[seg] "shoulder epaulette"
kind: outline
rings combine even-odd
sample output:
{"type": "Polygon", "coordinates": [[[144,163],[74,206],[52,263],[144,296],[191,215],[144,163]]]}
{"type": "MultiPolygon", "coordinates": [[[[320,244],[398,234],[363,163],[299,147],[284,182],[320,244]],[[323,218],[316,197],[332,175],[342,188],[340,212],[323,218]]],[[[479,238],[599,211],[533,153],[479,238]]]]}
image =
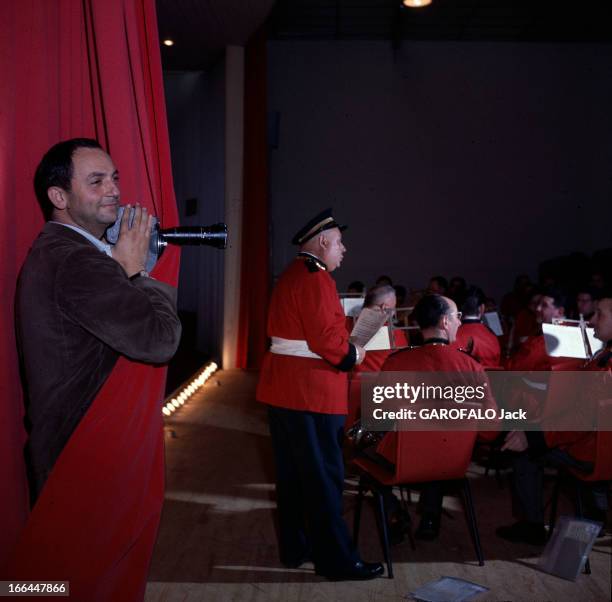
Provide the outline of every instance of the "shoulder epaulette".
{"type": "Polygon", "coordinates": [[[320,271],[324,271],[325,269],[323,265],[313,258],[309,258],[305,260],[305,264],[307,268],[310,273],[314,273],[320,271]]]}
{"type": "Polygon", "coordinates": [[[297,255],[305,260],[304,261],[307,268],[310,273],[315,273],[321,271],[327,271],[327,266],[321,261],[316,257],[308,253],[301,252],[297,255]]]}

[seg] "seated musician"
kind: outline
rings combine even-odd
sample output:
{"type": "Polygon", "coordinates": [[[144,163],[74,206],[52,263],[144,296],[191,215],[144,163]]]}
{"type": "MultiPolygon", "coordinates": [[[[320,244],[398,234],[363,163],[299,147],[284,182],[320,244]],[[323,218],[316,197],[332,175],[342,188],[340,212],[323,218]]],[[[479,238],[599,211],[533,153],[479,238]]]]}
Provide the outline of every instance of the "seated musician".
{"type": "Polygon", "coordinates": [[[510,317],[511,327],[507,349],[510,354],[514,354],[518,348],[528,337],[538,335],[540,328],[537,317],[537,308],[541,299],[540,289],[532,288],[528,294],[525,307],[519,309],[515,317],[510,317]]]}
{"type": "MultiPolygon", "coordinates": [[[[517,432],[506,440],[505,448],[517,452],[514,457],[513,500],[514,515],[520,520],[509,526],[497,528],[497,535],[509,541],[541,545],[546,542],[546,532],[544,527],[543,474],[545,465],[566,466],[588,473],[593,469],[595,458],[597,431],[567,432],[517,432]]],[[[590,381],[593,385],[580,392],[580,402],[575,405],[576,420],[580,421],[586,405],[593,407],[598,401],[612,397],[612,293],[608,294],[597,303],[597,308],[592,318],[596,338],[604,342],[604,347],[581,369],[585,371],[600,371],[608,373],[603,379],[590,381]]],[[[590,494],[586,501],[585,516],[605,522],[607,511],[607,483],[593,482],[585,485],[590,494]]]]}
{"type": "MultiPolygon", "coordinates": [[[[392,353],[393,349],[381,350],[368,350],[365,358],[361,365],[355,367],[351,376],[349,386],[349,401],[348,414],[345,427],[349,429],[360,416],[361,390],[360,374],[364,372],[379,372],[387,357],[392,353]]],[[[396,294],[392,285],[383,284],[372,287],[366,295],[363,308],[377,309],[383,312],[391,312],[396,306],[396,294]]],[[[404,330],[393,330],[395,348],[408,347],[408,340],[404,330]]]]}
{"type": "Polygon", "coordinates": [[[448,290],[448,282],[446,278],[440,275],[430,277],[429,283],[427,287],[427,293],[431,294],[446,295],[448,290]]]}
{"type": "Polygon", "coordinates": [[[364,291],[365,287],[364,283],[361,281],[352,281],[348,286],[347,292],[356,295],[362,295],[364,291]]]}
{"type": "Polygon", "coordinates": [[[499,367],[501,351],[498,337],[481,321],[485,311],[485,295],[479,287],[470,287],[466,293],[462,307],[462,324],[457,333],[457,338],[453,346],[466,352],[484,367],[499,367]]]}
{"type": "Polygon", "coordinates": [[[467,293],[468,289],[467,283],[465,279],[461,276],[454,276],[450,281],[448,289],[448,296],[456,302],[459,307],[462,305],[467,293]]]}
{"type": "MultiPolygon", "coordinates": [[[[461,325],[460,314],[454,301],[440,295],[430,294],[423,297],[416,305],[413,314],[423,334],[424,342],[422,347],[405,349],[392,354],[384,363],[381,371],[410,372],[440,372],[440,379],[446,375],[454,380],[448,382],[449,385],[465,385],[476,386],[485,379],[483,367],[468,355],[451,346],[455,341],[457,331],[461,325]]],[[[430,482],[423,487],[420,500],[422,518],[415,534],[418,539],[432,540],[438,536],[442,511],[443,491],[443,482],[430,482]]],[[[376,452],[389,463],[395,462],[395,452],[398,433],[393,431],[386,434],[376,448],[376,452]]],[[[488,393],[483,402],[484,408],[498,408],[493,399],[488,393]]],[[[483,439],[491,440],[498,436],[496,430],[479,434],[483,439]]],[[[390,524],[392,535],[394,526],[390,524]]]]}
{"type": "MultiPolygon", "coordinates": [[[[508,361],[507,369],[511,371],[550,372],[553,368],[570,370],[580,368],[581,364],[580,360],[575,360],[559,357],[552,357],[547,354],[544,336],[542,332],[542,323],[550,324],[555,319],[563,318],[566,314],[567,298],[558,288],[548,288],[541,291],[536,309],[536,317],[538,324],[539,334],[530,336],[521,344],[516,352],[508,361]]],[[[508,401],[508,406],[512,409],[518,408],[525,409],[531,417],[536,417],[540,411],[546,394],[545,384],[548,380],[548,375],[535,375],[528,380],[533,384],[527,388],[515,391],[508,401]]]]}
{"type": "Polygon", "coordinates": [[[580,319],[581,316],[587,323],[591,318],[595,311],[596,301],[599,294],[592,288],[588,286],[583,286],[577,289],[575,300],[575,311],[573,315],[574,319],[580,319]]]}

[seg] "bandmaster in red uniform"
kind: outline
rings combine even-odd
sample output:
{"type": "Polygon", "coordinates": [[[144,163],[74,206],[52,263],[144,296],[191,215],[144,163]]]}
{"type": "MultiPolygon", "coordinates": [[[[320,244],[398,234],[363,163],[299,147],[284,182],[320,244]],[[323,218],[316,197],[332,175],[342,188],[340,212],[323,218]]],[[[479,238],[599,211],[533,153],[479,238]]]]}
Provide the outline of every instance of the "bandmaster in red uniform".
{"type": "Polygon", "coordinates": [[[370,579],[383,574],[382,563],[363,563],[354,546],[342,516],[342,497],[344,470],[341,448],[345,415],[347,411],[347,372],[363,360],[366,351],[351,344],[335,283],[329,273],[340,265],[345,251],[341,233],[345,226],[339,226],[329,209],[318,215],[297,233],[292,242],[300,247],[298,255],[281,276],[273,292],[268,317],[268,333],[273,343],[264,360],[257,392],[257,399],[268,405],[269,424],[275,455],[280,558],[285,566],[296,567],[311,558],[317,573],[331,579],[370,579]]]}

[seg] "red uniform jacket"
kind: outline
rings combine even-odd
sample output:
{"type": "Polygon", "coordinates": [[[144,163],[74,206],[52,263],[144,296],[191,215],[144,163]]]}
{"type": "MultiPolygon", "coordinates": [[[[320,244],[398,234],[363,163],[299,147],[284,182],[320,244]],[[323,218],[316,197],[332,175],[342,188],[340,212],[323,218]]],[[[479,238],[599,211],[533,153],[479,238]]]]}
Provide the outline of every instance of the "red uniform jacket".
{"type": "Polygon", "coordinates": [[[536,336],[540,329],[536,316],[533,312],[526,308],[517,313],[514,329],[515,342],[524,337],[536,336]]]}
{"type": "MultiPolygon", "coordinates": [[[[548,356],[545,345],[544,336],[541,334],[536,336],[532,336],[523,342],[513,357],[509,360],[507,368],[510,371],[533,372],[549,372],[554,369],[571,370],[577,370],[581,368],[582,360],[576,359],[559,357],[555,358],[548,356]]],[[[529,417],[533,419],[539,416],[547,393],[537,389],[525,387],[512,392],[507,402],[509,409],[525,409],[529,417]]],[[[530,380],[548,383],[548,375],[544,375],[539,379],[536,374],[530,380]]]]}
{"type": "MultiPolygon", "coordinates": [[[[456,378],[447,384],[458,385],[475,385],[482,384],[483,378],[486,378],[483,367],[465,353],[446,345],[438,345],[426,344],[421,347],[399,351],[390,356],[382,367],[382,371],[410,372],[438,372],[461,373],[463,377],[463,382],[457,382],[456,378]]],[[[389,432],[378,445],[377,452],[385,457],[391,462],[395,462],[395,449],[397,437],[397,432],[389,432]]],[[[497,410],[496,401],[488,394],[483,401],[483,409],[493,408],[497,410]]],[[[484,431],[479,436],[483,439],[490,441],[497,437],[498,431],[484,431]]]]}
{"type": "Polygon", "coordinates": [[[479,322],[469,322],[461,325],[457,333],[456,342],[451,345],[458,349],[464,349],[477,361],[484,367],[496,367],[500,366],[500,361],[501,351],[499,341],[496,335],[486,326],[479,322]]]}
{"type": "Polygon", "coordinates": [[[266,404],[289,409],[332,414],[347,414],[348,374],[334,367],[346,360],[352,348],[349,344],[344,314],[338,296],[335,282],[325,270],[310,271],[307,258],[299,257],[292,262],[281,276],[272,294],[268,319],[268,336],[294,340],[306,341],[310,350],[319,355],[322,359],[284,355],[268,352],[264,358],[257,390],[257,399],[266,404]]]}
{"type": "Polygon", "coordinates": [[[508,361],[508,370],[515,371],[551,371],[552,365],[556,358],[552,358],[547,354],[543,334],[529,336],[520,346],[512,358],[508,361]]]}
{"type": "MultiPolygon", "coordinates": [[[[566,451],[573,457],[582,461],[595,462],[597,431],[555,431],[545,433],[546,444],[550,447],[558,447],[566,451]]],[[[609,353],[609,350],[604,349],[597,354],[584,366],[583,370],[608,372],[610,379],[594,382],[595,389],[586,390],[579,392],[581,399],[575,410],[580,413],[580,404],[587,404],[592,407],[600,401],[612,397],[612,358],[608,358],[604,365],[600,365],[600,359],[604,353],[609,353]]]]}

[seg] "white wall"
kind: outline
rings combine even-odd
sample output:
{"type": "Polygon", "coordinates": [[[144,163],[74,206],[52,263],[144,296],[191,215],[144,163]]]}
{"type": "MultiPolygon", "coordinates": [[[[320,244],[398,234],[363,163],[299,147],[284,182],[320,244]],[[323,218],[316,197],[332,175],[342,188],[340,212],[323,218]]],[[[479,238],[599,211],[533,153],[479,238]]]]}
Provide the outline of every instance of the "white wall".
{"type": "Polygon", "coordinates": [[[351,225],[345,236],[349,251],[342,266],[335,274],[340,290],[355,278],[371,283],[380,273],[388,273],[396,282],[419,289],[432,274],[462,275],[499,298],[520,271],[536,275],[537,264],[544,259],[574,251],[588,252],[610,245],[612,194],[612,51],[610,45],[486,43],[404,43],[395,59],[388,42],[316,42],[274,41],[269,44],[269,110],[280,112],[279,146],[270,155],[270,191],[273,238],[273,273],[277,275],[294,254],[289,242],[294,232],[319,210],[333,205],[337,219],[351,225]]]}

